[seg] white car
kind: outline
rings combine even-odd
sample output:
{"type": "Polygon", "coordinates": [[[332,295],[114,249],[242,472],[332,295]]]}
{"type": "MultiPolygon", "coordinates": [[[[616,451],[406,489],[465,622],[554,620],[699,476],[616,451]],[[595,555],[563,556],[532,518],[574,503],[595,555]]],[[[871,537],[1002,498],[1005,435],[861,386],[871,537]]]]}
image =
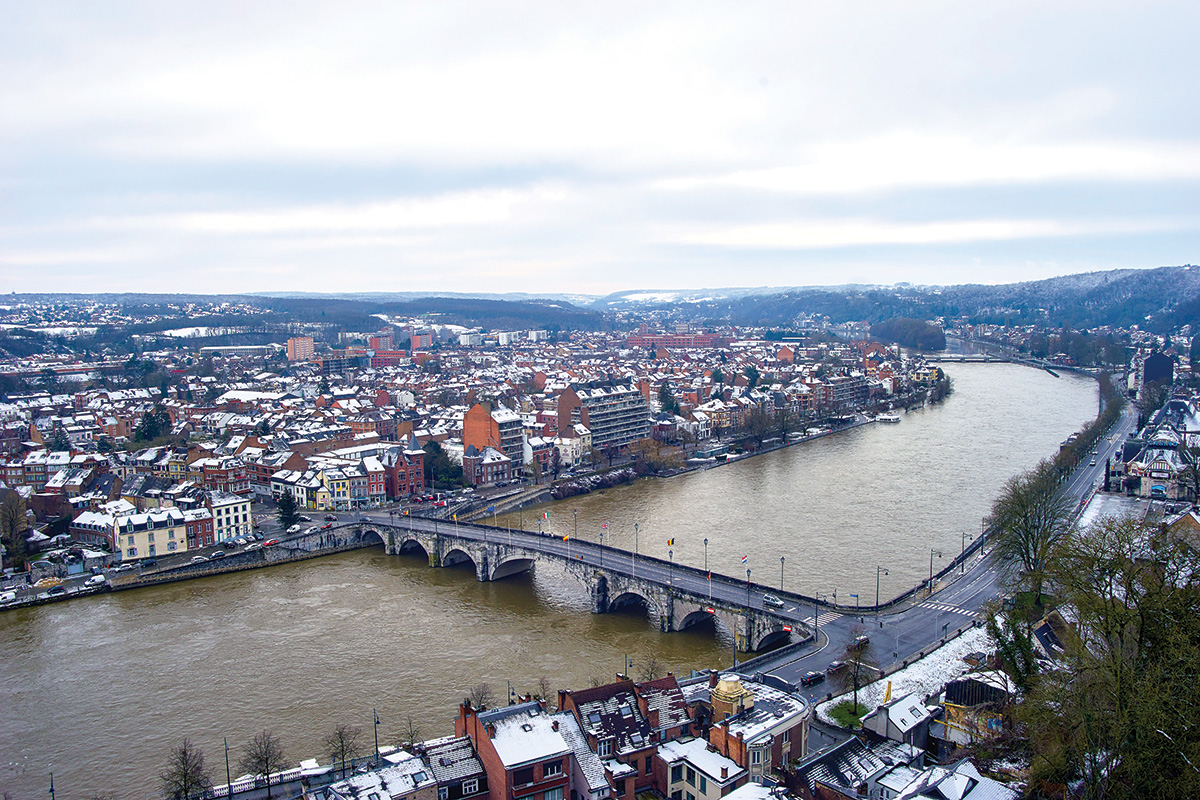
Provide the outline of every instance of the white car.
{"type": "Polygon", "coordinates": [[[764,605],[769,605],[775,607],[783,607],[785,603],[776,596],[772,594],[764,594],[762,598],[764,605]]]}
{"type": "Polygon", "coordinates": [[[294,534],[300,532],[301,528],[300,524],[296,524],[286,529],[286,534],[294,534]]]}

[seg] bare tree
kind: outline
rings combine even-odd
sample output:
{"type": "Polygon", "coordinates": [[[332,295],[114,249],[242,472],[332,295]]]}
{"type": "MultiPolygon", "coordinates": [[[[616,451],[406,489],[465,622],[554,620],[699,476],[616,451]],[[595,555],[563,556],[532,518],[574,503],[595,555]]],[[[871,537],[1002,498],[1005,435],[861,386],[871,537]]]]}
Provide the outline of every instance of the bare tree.
{"type": "Polygon", "coordinates": [[[858,690],[878,677],[878,671],[873,662],[869,638],[865,635],[863,625],[853,625],[849,633],[850,639],[842,655],[845,667],[835,674],[841,691],[853,691],[853,713],[858,715],[858,690]]]}
{"type": "Polygon", "coordinates": [[[537,686],[537,695],[548,704],[551,702],[553,688],[548,677],[543,675],[538,679],[537,686]]]}
{"type": "Polygon", "coordinates": [[[361,729],[357,726],[342,724],[338,724],[333,730],[324,737],[324,743],[335,764],[340,760],[342,764],[342,776],[345,777],[347,767],[345,763],[359,753],[357,742],[361,734],[361,729]]]}
{"type": "Polygon", "coordinates": [[[187,800],[210,788],[212,784],[206,771],[203,751],[193,745],[186,737],[171,749],[167,766],[160,774],[162,796],[168,800],[187,800]]]}
{"type": "Polygon", "coordinates": [[[475,685],[470,691],[469,698],[473,706],[477,708],[485,708],[489,706],[493,699],[493,692],[490,684],[485,682],[475,685]]]}
{"type": "Polygon", "coordinates": [[[407,715],[404,720],[400,733],[404,745],[410,746],[420,741],[422,734],[420,727],[416,722],[411,715],[407,715]]]}
{"type": "Polygon", "coordinates": [[[270,783],[271,773],[279,771],[284,758],[283,750],[278,738],[268,730],[264,730],[253,738],[243,751],[243,755],[239,762],[240,768],[254,775],[263,777],[266,784],[268,800],[271,798],[270,783]]]}
{"type": "Polygon", "coordinates": [[[642,668],[639,677],[641,681],[652,681],[659,677],[662,671],[662,664],[654,653],[647,653],[642,656],[642,668]]]}
{"type": "Polygon", "coordinates": [[[1047,561],[1055,545],[1070,529],[1072,506],[1070,499],[1059,490],[1055,467],[1051,462],[1044,460],[1031,470],[1008,480],[994,504],[988,521],[998,529],[994,539],[994,550],[1010,580],[1027,584],[1034,595],[1035,603],[1040,605],[1047,561]]]}

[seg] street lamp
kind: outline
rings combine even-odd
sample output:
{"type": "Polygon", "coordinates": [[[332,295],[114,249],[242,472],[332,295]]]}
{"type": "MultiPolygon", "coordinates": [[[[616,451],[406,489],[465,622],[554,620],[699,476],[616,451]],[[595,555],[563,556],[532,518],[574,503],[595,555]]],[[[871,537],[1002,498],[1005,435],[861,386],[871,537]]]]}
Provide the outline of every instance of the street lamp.
{"type": "Polygon", "coordinates": [[[933,560],[935,553],[938,558],[943,557],[941,550],[931,549],[929,579],[929,591],[932,595],[934,586],[933,579],[933,560]]]}
{"type": "Polygon", "coordinates": [[[711,574],[708,570],[707,555],[708,539],[707,537],[703,539],[704,549],[704,566],[707,577],[708,589],[708,597],[711,603],[712,592],[711,594],[711,574]]]}
{"type": "Polygon", "coordinates": [[[669,549],[668,553],[669,557],[669,578],[668,583],[673,585],[673,549],[669,549]]]}
{"type": "Polygon", "coordinates": [[[780,590],[783,591],[784,589],[784,571],[785,557],[781,555],[780,559],[781,565],[781,573],[780,590]]]}
{"type": "Polygon", "coordinates": [[[746,572],[747,582],[746,586],[747,592],[747,597],[746,604],[748,608],[750,604],[751,578],[751,569],[747,568],[746,572]]]}
{"type": "Polygon", "coordinates": [[[824,595],[818,591],[814,591],[814,639],[819,639],[818,610],[818,602],[829,599],[824,595]]]}
{"type": "Polygon", "coordinates": [[[961,574],[965,574],[965,541],[969,540],[973,540],[973,537],[962,531],[962,547],[960,555],[961,569],[961,574]]]}
{"type": "Polygon", "coordinates": [[[573,508],[573,529],[572,538],[577,538],[577,520],[578,510],[573,508]]]}
{"type": "Polygon", "coordinates": [[[604,534],[602,529],[599,535],[600,550],[599,551],[599,565],[601,569],[603,566],[603,542],[604,534]]]}
{"type": "Polygon", "coordinates": [[[631,556],[631,577],[636,578],[636,559],[638,551],[638,541],[639,525],[636,521],[634,524],[635,532],[635,548],[631,556]]]}
{"type": "Polygon", "coordinates": [[[875,600],[875,609],[877,616],[880,611],[879,605],[880,577],[881,574],[889,574],[887,569],[877,566],[877,580],[875,600]]]}

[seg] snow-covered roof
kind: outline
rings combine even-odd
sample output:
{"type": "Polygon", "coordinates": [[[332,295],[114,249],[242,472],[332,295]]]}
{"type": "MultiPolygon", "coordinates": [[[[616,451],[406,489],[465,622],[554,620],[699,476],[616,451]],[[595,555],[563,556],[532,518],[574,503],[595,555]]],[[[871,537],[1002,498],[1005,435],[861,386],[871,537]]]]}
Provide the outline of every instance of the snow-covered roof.
{"type": "Polygon", "coordinates": [[[543,711],[538,703],[532,702],[481,712],[477,715],[481,723],[493,726],[492,744],[506,769],[570,753],[571,749],[553,720],[543,711]]]}
{"type": "Polygon", "coordinates": [[[707,741],[696,738],[691,739],[665,742],[659,745],[658,756],[669,764],[681,760],[685,761],[706,775],[711,780],[722,786],[739,778],[746,772],[736,762],[711,749],[707,741]],[[722,769],[727,770],[723,778],[722,769]]]}
{"type": "Polygon", "coordinates": [[[565,711],[553,715],[553,719],[559,721],[559,731],[575,753],[576,760],[588,784],[589,791],[594,793],[609,787],[603,763],[596,753],[590,749],[587,739],[573,714],[565,711]]]}

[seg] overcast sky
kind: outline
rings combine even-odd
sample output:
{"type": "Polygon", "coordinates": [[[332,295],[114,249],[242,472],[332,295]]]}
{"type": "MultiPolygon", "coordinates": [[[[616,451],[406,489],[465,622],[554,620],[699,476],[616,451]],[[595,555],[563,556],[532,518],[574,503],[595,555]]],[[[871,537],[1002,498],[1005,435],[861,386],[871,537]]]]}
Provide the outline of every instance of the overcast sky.
{"type": "Polygon", "coordinates": [[[1200,242],[1199,3],[893,2],[676,3],[326,2],[0,2],[0,289],[8,291],[550,291],[600,293],[625,289],[819,284],[1008,282],[1090,270],[1195,263],[1200,242]]]}

